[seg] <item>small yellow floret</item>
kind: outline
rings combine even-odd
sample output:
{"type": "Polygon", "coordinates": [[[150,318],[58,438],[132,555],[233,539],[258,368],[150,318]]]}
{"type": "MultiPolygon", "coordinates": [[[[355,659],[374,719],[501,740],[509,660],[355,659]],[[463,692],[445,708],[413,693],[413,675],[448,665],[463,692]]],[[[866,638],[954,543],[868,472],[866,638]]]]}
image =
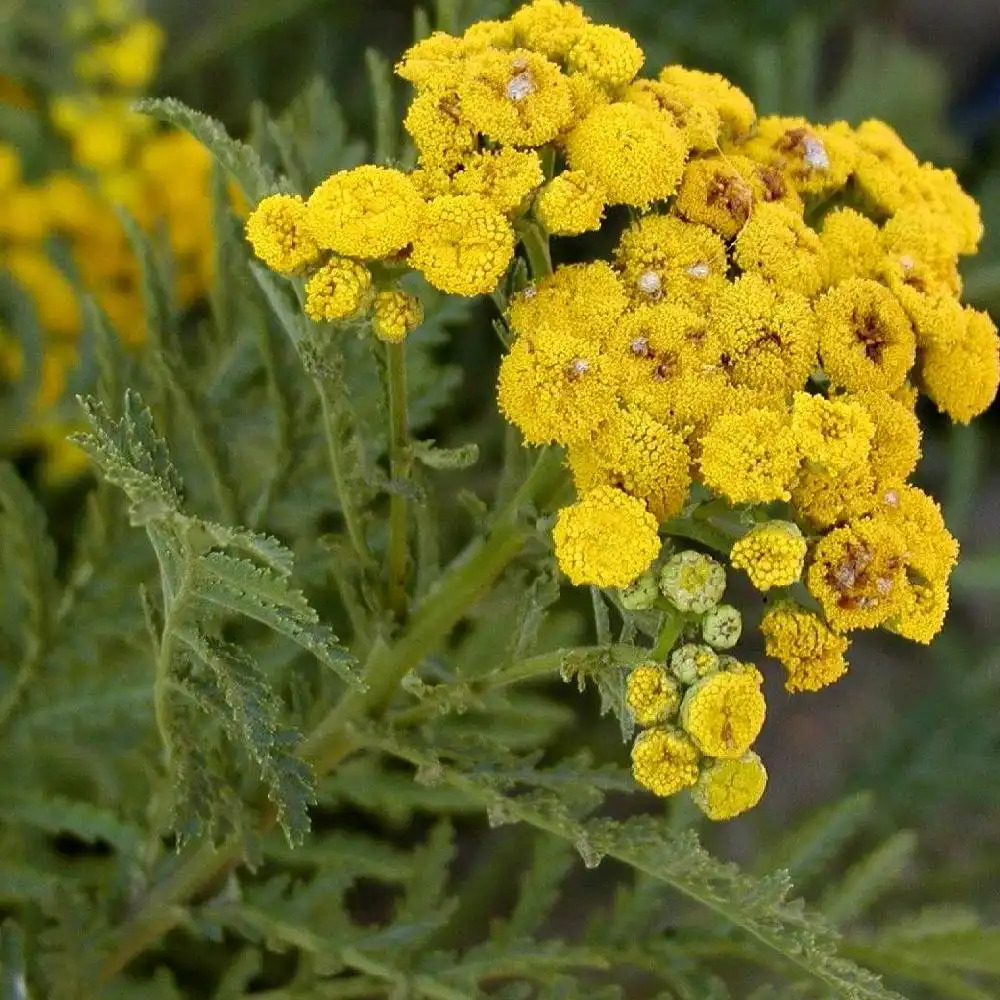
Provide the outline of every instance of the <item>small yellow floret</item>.
{"type": "Polygon", "coordinates": [[[875,478],[881,482],[891,482],[904,480],[915,470],[921,453],[921,432],[919,422],[913,409],[886,393],[872,391],[847,395],[843,398],[864,408],[872,422],[874,430],[868,461],[875,478]]]}
{"type": "Polygon", "coordinates": [[[683,171],[688,148],[681,132],[666,117],[646,108],[627,103],[615,103],[598,107],[577,124],[566,138],[566,151],[570,166],[591,175],[605,190],[609,204],[623,204],[644,208],[654,201],[668,198],[675,193],[683,171]]]}
{"type": "Polygon", "coordinates": [[[471,57],[459,86],[463,114],[476,129],[495,142],[517,146],[541,146],[555,138],[569,124],[573,114],[573,101],[568,79],[556,65],[538,53],[523,49],[504,51],[490,49],[471,57]]]}
{"type": "Polygon", "coordinates": [[[907,580],[905,584],[905,596],[902,608],[896,617],[887,622],[885,628],[909,640],[928,645],[941,631],[947,614],[949,603],[949,590],[946,580],[922,581],[911,581],[907,580]]]}
{"type": "Polygon", "coordinates": [[[827,266],[825,253],[819,237],[796,212],[777,202],[758,205],[736,238],[733,257],[735,261],[744,272],[757,273],[781,287],[812,298],[827,285],[827,266]]]}
{"type": "Polygon", "coordinates": [[[677,213],[690,220],[708,226],[725,239],[733,239],[746,224],[754,207],[754,197],[751,187],[735,166],[722,156],[709,156],[692,160],[684,171],[674,208],[677,213]]]}
{"type": "Polygon", "coordinates": [[[867,515],[875,510],[878,504],[875,479],[870,463],[864,462],[858,465],[835,472],[808,464],[804,464],[792,489],[792,502],[796,510],[818,528],[826,528],[867,515]]]}
{"type": "Polygon", "coordinates": [[[305,202],[298,196],[279,194],[264,198],[249,216],[246,225],[247,238],[256,255],[271,269],[284,274],[290,274],[313,262],[319,254],[319,247],[307,227],[305,202]]]}
{"type": "Polygon", "coordinates": [[[808,545],[797,525],[787,521],[775,520],[757,524],[733,545],[730,558],[733,566],[746,572],[755,588],[765,592],[773,587],[790,586],[800,578],[808,545]]]}
{"type": "Polygon", "coordinates": [[[850,278],[878,278],[882,270],[885,253],[882,245],[878,226],[859,212],[847,207],[839,207],[824,216],[820,238],[825,251],[830,285],[835,285],[850,278]]]}
{"type": "Polygon", "coordinates": [[[882,518],[900,531],[905,541],[905,560],[907,565],[925,580],[945,580],[958,560],[959,544],[946,526],[940,506],[933,498],[918,488],[909,484],[895,487],[886,492],[880,512],[882,518]]]}
{"type": "Polygon", "coordinates": [[[573,584],[606,587],[625,587],[649,567],[659,552],[660,546],[656,519],[647,511],[644,503],[610,486],[602,486],[586,493],[576,503],[559,511],[553,533],[556,557],[562,570],[573,584]]]}
{"type": "Polygon", "coordinates": [[[820,604],[826,619],[834,630],[843,631],[877,627],[898,612],[904,597],[906,540],[899,528],[883,518],[866,518],[832,530],[816,544],[806,578],[808,589],[820,604]]]}
{"type": "Polygon", "coordinates": [[[696,682],[686,693],[682,702],[680,715],[682,727],[700,751],[709,756],[729,759],[742,757],[748,750],[762,729],[766,713],[766,704],[761,690],[759,673],[720,671],[711,674],[696,682]]]}
{"type": "Polygon", "coordinates": [[[165,39],[163,29],[155,22],[149,19],[140,19],[125,27],[116,37],[96,44],[80,58],[78,69],[81,76],[89,80],[105,79],[121,88],[137,90],[147,86],[156,74],[162,49],[165,39]]]}
{"type": "Polygon", "coordinates": [[[498,403],[507,419],[521,429],[526,442],[533,444],[555,442],[571,445],[588,441],[603,423],[613,417],[616,411],[614,384],[609,375],[606,361],[598,346],[581,338],[564,336],[545,338],[534,345],[528,337],[519,337],[501,364],[498,382],[498,403]]]}
{"type": "Polygon", "coordinates": [[[317,321],[334,321],[346,318],[359,312],[368,302],[372,281],[370,272],[363,265],[351,260],[334,257],[316,271],[306,284],[306,300],[305,309],[308,316],[317,321]]]}
{"type": "Polygon", "coordinates": [[[417,94],[410,103],[403,125],[412,138],[420,154],[422,165],[450,169],[475,149],[476,140],[475,129],[462,115],[459,94],[455,88],[447,89],[428,89],[417,94]]]}
{"type": "Polygon", "coordinates": [[[800,451],[807,462],[834,472],[839,472],[867,461],[875,429],[873,422],[863,406],[858,403],[796,391],[793,397],[791,427],[800,451]]]}
{"type": "Polygon", "coordinates": [[[686,501],[691,484],[689,451],[682,437],[640,410],[621,410],[597,430],[592,439],[570,450],[570,463],[577,488],[582,492],[600,485],[615,485],[646,503],[650,511],[660,522],[678,514],[686,501]]]}
{"type": "Polygon", "coordinates": [[[538,154],[532,150],[519,150],[506,146],[494,151],[486,151],[465,156],[451,173],[447,190],[440,193],[481,195],[489,200],[503,213],[512,212],[522,204],[531,192],[541,185],[544,178],[538,154]]]}
{"type": "Polygon", "coordinates": [[[668,720],[677,710],[680,704],[680,688],[676,681],[668,675],[662,665],[654,662],[648,662],[636,666],[628,677],[626,692],[626,701],[634,716],[637,723],[641,726],[651,726],[668,720]]]}
{"type": "Polygon", "coordinates": [[[717,111],[710,104],[692,103],[686,90],[673,84],[668,84],[657,80],[639,79],[630,85],[623,95],[623,99],[667,116],[684,135],[686,143],[693,149],[701,152],[715,150],[718,145],[721,121],[717,111]]]}
{"type": "Polygon", "coordinates": [[[749,750],[745,755],[737,759],[723,759],[710,761],[703,766],[697,783],[691,793],[694,802],[708,818],[714,821],[722,821],[732,819],[757,805],[764,794],[767,782],[767,772],[759,757],[749,750]]]}
{"type": "Polygon", "coordinates": [[[752,409],[742,413],[724,414],[711,424],[702,441],[701,472],[705,484],[725,496],[733,503],[761,503],[790,499],[790,488],[800,464],[800,456],[787,417],[771,411],[752,409]]]}
{"type": "Polygon", "coordinates": [[[874,390],[893,391],[901,386],[914,362],[915,354],[915,338],[912,325],[893,294],[882,285],[872,280],[851,278],[827,292],[815,305],[820,327],[820,352],[823,368],[833,383],[853,391],[874,390]]]}
{"type": "Polygon", "coordinates": [[[640,733],[633,746],[631,755],[633,777],[638,784],[656,795],[664,797],[672,795],[694,784],[698,776],[700,755],[692,742],[686,735],[672,728],[654,728],[640,733]]]}
{"type": "Polygon", "coordinates": [[[373,333],[381,340],[388,343],[398,343],[404,340],[406,336],[421,324],[424,313],[421,301],[415,296],[401,290],[395,289],[380,292],[375,296],[373,333]]]}
{"type": "Polygon", "coordinates": [[[609,25],[587,25],[580,32],[575,43],[568,53],[567,64],[570,71],[585,74],[607,88],[619,87],[628,84],[638,73],[644,61],[644,55],[641,48],[627,32],[609,25]]]}
{"type": "Polygon", "coordinates": [[[1000,382],[1000,342],[995,324],[988,314],[967,307],[964,312],[964,329],[947,345],[930,345],[922,355],[921,375],[925,390],[940,410],[957,422],[966,423],[987,410],[996,396],[1000,382]]]}
{"type": "Polygon", "coordinates": [[[672,556],[664,565],[660,574],[659,583],[662,593],[681,611],[702,614],[716,606],[722,598],[726,587],[726,573],[722,565],[710,556],[691,550],[686,550],[672,556]]]}
{"type": "Polygon", "coordinates": [[[469,296],[491,292],[509,265],[514,253],[514,232],[506,217],[489,201],[480,195],[448,195],[432,199],[423,214],[419,230],[413,234],[412,262],[433,286],[448,293],[469,296]]]}
{"type": "Polygon", "coordinates": [[[534,210],[537,218],[549,234],[557,236],[571,236],[598,229],[603,218],[606,200],[604,189],[599,183],[582,171],[567,170],[555,177],[543,188],[535,202],[534,210]]]}
{"type": "Polygon", "coordinates": [[[424,203],[410,178],[400,171],[387,167],[365,165],[335,173],[316,188],[307,203],[308,225],[319,246],[345,255],[366,259],[382,258],[399,251],[411,243],[422,228],[424,203]]]}
{"type": "Polygon", "coordinates": [[[790,603],[782,603],[767,612],[761,622],[761,631],[765,638],[767,655],[779,661],[786,669],[786,689],[791,692],[817,691],[837,681],[848,670],[844,656],[849,644],[848,639],[830,630],[818,615],[790,603]]]}
{"type": "Polygon", "coordinates": [[[589,21],[578,5],[558,0],[534,0],[529,4],[522,6],[512,15],[510,22],[521,44],[552,59],[560,59],[566,56],[589,21]]]}
{"type": "Polygon", "coordinates": [[[756,124],[756,112],[750,99],[737,87],[720,75],[687,68],[677,65],[670,65],[663,68],[658,76],[660,81],[674,86],[686,94],[692,103],[707,105],[718,114],[732,140],[737,140],[751,132],[756,124]]]}
{"type": "Polygon", "coordinates": [[[718,339],[719,361],[735,384],[783,396],[802,387],[815,367],[819,334],[814,315],[807,300],[798,293],[777,287],[757,274],[747,274],[725,286],[711,303],[710,313],[711,329],[718,339]]]}

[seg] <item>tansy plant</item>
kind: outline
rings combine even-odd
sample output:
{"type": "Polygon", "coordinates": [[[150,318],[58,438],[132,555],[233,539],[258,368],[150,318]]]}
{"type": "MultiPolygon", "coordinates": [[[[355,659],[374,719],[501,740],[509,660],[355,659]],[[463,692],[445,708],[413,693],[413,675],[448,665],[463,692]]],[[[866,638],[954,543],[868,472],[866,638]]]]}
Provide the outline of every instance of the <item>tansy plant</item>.
{"type": "MultiPolygon", "coordinates": [[[[102,475],[80,506],[35,496],[11,465],[0,465],[1,748],[0,998],[281,998],[838,997],[861,1000],[989,997],[1000,976],[997,932],[969,907],[926,909],[912,891],[879,909],[916,854],[912,833],[890,833],[877,798],[858,792],[768,841],[746,873],[704,850],[695,831],[751,811],[766,796],[765,675],[807,700],[845,675],[851,635],[876,628],[927,645],[943,627],[958,547],[934,498],[910,482],[922,453],[920,415],[934,410],[964,425],[989,407],[1000,380],[997,330],[988,315],[962,304],[958,260],[978,249],[980,210],[950,172],[919,161],[889,125],[759,116],[746,93],[720,76],[676,65],[651,69],[633,37],[561,0],[535,0],[502,19],[432,32],[426,18],[395,68],[370,51],[374,142],[351,141],[330,89],[315,82],[277,119],[256,108],[248,144],[174,99],[129,102],[152,76],[162,36],[129,5],[105,0],[69,12],[75,85],[46,108],[77,171],[24,175],[12,150],[0,155],[0,181],[9,195],[0,254],[39,309],[45,348],[4,354],[8,367],[78,354],[83,427],[73,438],[102,475]],[[445,446],[432,439],[459,379],[452,364],[477,338],[501,346],[493,423],[505,422],[499,477],[483,472],[472,423],[445,446]],[[49,260],[53,233],[79,272],[49,260]],[[392,101],[404,85],[409,98],[400,132],[392,101]],[[814,906],[789,899],[791,872],[814,906]],[[581,692],[599,692],[600,719],[581,692]]],[[[925,796],[926,771],[898,769],[896,794],[925,796]]],[[[982,715],[982,685],[966,694],[982,715]]]]}

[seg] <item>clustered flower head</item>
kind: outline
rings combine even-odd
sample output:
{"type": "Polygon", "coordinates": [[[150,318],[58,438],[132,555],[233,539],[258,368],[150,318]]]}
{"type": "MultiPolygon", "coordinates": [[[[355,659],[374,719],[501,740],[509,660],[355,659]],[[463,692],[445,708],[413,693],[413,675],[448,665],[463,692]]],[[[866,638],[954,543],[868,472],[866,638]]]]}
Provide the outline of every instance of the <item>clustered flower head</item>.
{"type": "Polygon", "coordinates": [[[751,748],[763,726],[767,708],[762,691],[763,678],[757,668],[726,653],[738,640],[743,623],[738,609],[719,603],[726,587],[726,569],[716,560],[691,549],[670,556],[660,571],[656,596],[646,605],[651,608],[658,599],[693,628],[704,641],[685,642],[672,650],[666,663],[651,659],[634,667],[627,676],[625,701],[641,730],[632,750],[633,776],[640,785],[659,796],[671,796],[687,788],[698,807],[712,820],[728,820],[753,807],[762,798],[767,779],[765,767],[751,748]]]}
{"type": "Polygon", "coordinates": [[[919,161],[890,127],[880,122],[814,124],[796,117],[758,117],[749,97],[723,77],[673,65],[650,70],[636,41],[615,27],[593,23],[573,2],[532,0],[507,20],[477,23],[459,37],[437,31],[405,52],[396,72],[416,90],[404,123],[417,153],[413,172],[372,165],[333,175],[303,202],[285,195],[281,213],[262,201],[247,228],[256,251],[271,267],[306,278],[308,313],[333,318],[379,308],[400,269],[418,270],[432,287],[461,296],[497,292],[511,339],[498,378],[498,407],[530,445],[562,445],[579,497],[555,517],[554,540],[557,562],[573,584],[618,588],[627,614],[670,608],[699,633],[664,662],[643,665],[630,682],[629,702],[644,731],[632,754],[637,781],[664,796],[687,786],[709,817],[724,818],[752,805],[764,790],[764,767],[749,748],[765,717],[758,672],[716,651],[732,648],[741,634],[740,612],[720,607],[726,569],[692,550],[658,565],[672,522],[728,512],[729,534],[717,549],[759,589],[779,598],[762,625],[769,653],[785,665],[789,691],[815,691],[843,675],[849,632],[876,627],[928,643],[943,624],[957,548],[933,499],[907,482],[921,454],[916,407],[920,394],[953,420],[967,422],[990,406],[1000,382],[997,329],[988,315],[961,304],[960,256],[975,253],[983,230],[977,206],[950,172],[919,161]],[[611,208],[629,220],[609,260],[587,260],[582,243],[565,255],[579,262],[550,268],[550,243],[600,230],[611,208]],[[358,278],[342,296],[314,277],[331,269],[358,278]],[[532,276],[513,266],[520,249],[532,276]]]}
{"type": "MultiPolygon", "coordinates": [[[[164,35],[158,24],[143,15],[139,2],[83,0],[65,6],[65,30],[75,57],[72,80],[63,91],[32,102],[24,112],[39,116],[65,143],[66,161],[44,172],[23,169],[21,149],[0,144],[0,193],[5,207],[0,223],[0,264],[32,299],[45,340],[46,363],[57,369],[62,386],[76,362],[83,317],[72,281],[47,255],[47,243],[56,238],[71,250],[73,271],[127,344],[140,343],[146,336],[140,265],[117,213],[123,209],[151,236],[165,235],[169,244],[177,301],[184,307],[203,297],[213,280],[213,242],[211,228],[210,153],[187,133],[159,130],[151,119],[130,109],[156,74],[164,35]]],[[[38,393],[34,434],[25,444],[45,447],[53,474],[71,475],[86,465],[83,453],[67,442],[51,414],[62,393],[38,393]]],[[[15,379],[8,348],[6,363],[0,358],[0,377],[15,379]]]]}

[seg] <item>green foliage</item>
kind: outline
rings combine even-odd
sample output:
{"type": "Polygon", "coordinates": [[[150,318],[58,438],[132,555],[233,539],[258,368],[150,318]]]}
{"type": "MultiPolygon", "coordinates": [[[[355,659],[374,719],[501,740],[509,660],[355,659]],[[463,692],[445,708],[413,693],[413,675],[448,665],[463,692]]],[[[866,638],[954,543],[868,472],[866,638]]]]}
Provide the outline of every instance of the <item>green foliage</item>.
{"type": "MultiPolygon", "coordinates": [[[[29,467],[0,464],[0,917],[0,1000],[397,998],[803,998],[988,1000],[1000,987],[998,912],[981,883],[995,867],[996,839],[977,831],[958,860],[953,844],[997,775],[996,657],[972,654],[960,635],[945,636],[911,700],[819,809],[781,810],[719,830],[697,829],[690,808],[638,796],[624,765],[634,722],[623,698],[626,673],[661,630],[660,612],[627,613],[608,595],[563,589],[547,542],[562,461],[499,437],[491,400],[497,348],[485,309],[417,285],[428,319],[405,343],[409,428],[404,477],[389,469],[385,357],[364,323],[320,327],[303,319],[301,283],[279,279],[252,260],[228,192],[233,181],[250,202],[277,191],[306,192],[332,171],[367,161],[409,163],[391,64],[410,36],[411,5],[385,6],[385,51],[366,50],[372,32],[349,21],[345,4],[252,2],[205,24],[169,53],[166,77],[190,94],[228,65],[246,86],[216,87],[223,112],[277,92],[290,97],[275,115],[258,100],[235,140],[222,123],[171,98],[142,101],[140,111],[191,133],[212,153],[215,283],[209,303],[185,312],[174,299],[167,242],[122,219],[141,269],[149,343],[128,355],[96,304],[86,300],[83,360],[76,382],[88,428],[77,437],[100,477],[65,496],[33,480],[29,467]],[[404,497],[407,608],[389,599],[387,508],[404,497]],[[288,65],[287,80],[252,83],[258,70],[288,65]],[[304,28],[301,45],[275,62],[283,36],[304,28]]],[[[622,11],[655,59],[680,58],[733,72],[769,109],[855,119],[885,113],[926,156],[957,157],[963,149],[945,123],[945,83],[934,62],[863,27],[827,79],[827,17],[817,4],[674,4],[633,0],[622,11]]],[[[0,315],[21,346],[25,377],[0,400],[0,434],[22,424],[41,379],[41,334],[27,298],[1,282],[0,315]]],[[[990,446],[989,430],[957,431],[938,454],[951,524],[970,523],[990,446]]],[[[955,576],[960,615],[1000,580],[995,551],[969,555],[955,576]]],[[[417,26],[458,29],[504,4],[443,0],[416,14],[417,26]]],[[[994,253],[968,279],[977,302],[997,301],[994,253]]],[[[820,697],[809,715],[813,770],[825,764],[820,697]]],[[[0,29],[7,66],[30,57],[0,29]]]]}

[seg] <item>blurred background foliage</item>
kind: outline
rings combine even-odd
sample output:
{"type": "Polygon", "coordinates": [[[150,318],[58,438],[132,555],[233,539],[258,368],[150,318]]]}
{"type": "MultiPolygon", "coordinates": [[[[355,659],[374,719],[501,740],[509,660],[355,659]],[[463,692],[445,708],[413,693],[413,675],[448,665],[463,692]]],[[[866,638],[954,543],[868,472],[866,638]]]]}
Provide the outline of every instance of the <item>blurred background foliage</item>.
{"type": "MultiPolygon", "coordinates": [[[[943,500],[949,524],[965,551],[954,578],[954,605],[945,634],[928,650],[886,637],[858,639],[848,679],[820,694],[792,700],[776,686],[768,692],[769,722],[760,746],[772,776],[764,805],[738,823],[709,831],[709,845],[760,870],[789,864],[810,898],[841,918],[886,921],[930,898],[974,904],[995,924],[1000,918],[997,874],[1000,852],[1000,622],[993,608],[1000,592],[1000,413],[997,408],[970,428],[951,427],[929,410],[923,413],[927,443],[918,481],[943,500]],[[838,813],[823,817],[827,857],[808,857],[782,831],[813,808],[839,800],[838,813]],[[836,899],[818,876],[821,862],[832,864],[844,879],[836,899]],[[866,867],[879,870],[888,898],[866,877],[866,867]]],[[[987,232],[982,251],[966,267],[967,300],[1000,316],[1000,8],[989,0],[883,0],[580,0],[591,16],[627,27],[642,43],[652,65],[676,61],[725,73],[753,97],[761,113],[802,114],[814,120],[885,118],[920,156],[954,168],[981,204],[987,232]]],[[[167,29],[167,45],[154,93],[173,95],[223,120],[234,135],[252,134],[262,117],[253,110],[262,103],[276,116],[316,77],[326,80],[343,109],[347,134],[370,136],[371,102],[364,51],[374,47],[393,62],[410,42],[421,15],[408,0],[150,0],[149,11],[167,29]]],[[[499,353],[484,303],[463,326],[472,334],[436,342],[432,349],[462,383],[426,433],[446,446],[477,440],[485,459],[462,482],[473,490],[496,475],[502,433],[491,392],[499,353]]],[[[64,87],[66,66],[51,28],[61,0],[0,0],[0,65],[5,76],[49,92],[64,87]]],[[[614,724],[597,721],[596,696],[589,694],[587,726],[564,736],[566,749],[584,745],[620,757],[614,724]]],[[[504,0],[441,0],[433,16],[444,27],[508,11],[504,0]]],[[[365,800],[365,775],[362,766],[344,769],[324,793],[360,812],[386,805],[365,800]]],[[[23,109],[0,107],[0,137],[29,150],[44,139],[23,109]]],[[[525,850],[517,828],[462,846],[466,858],[487,849],[502,861],[525,850]]],[[[577,878],[563,917],[606,888],[601,870],[577,878]]],[[[554,686],[554,697],[577,705],[576,688],[554,686]]],[[[46,496],[51,509],[66,509],[78,496],[46,496]]],[[[483,927],[490,913],[469,913],[469,931],[483,927]]],[[[413,818],[405,802],[397,801],[401,823],[413,818]]],[[[939,995],[988,996],[956,989],[939,995]]],[[[953,912],[954,928],[964,927],[962,911],[953,912]]],[[[359,158],[363,150],[352,147],[345,161],[359,158]]],[[[417,797],[425,806],[434,796],[425,790],[417,797]]],[[[871,959],[858,944],[856,959],[871,959]]]]}

